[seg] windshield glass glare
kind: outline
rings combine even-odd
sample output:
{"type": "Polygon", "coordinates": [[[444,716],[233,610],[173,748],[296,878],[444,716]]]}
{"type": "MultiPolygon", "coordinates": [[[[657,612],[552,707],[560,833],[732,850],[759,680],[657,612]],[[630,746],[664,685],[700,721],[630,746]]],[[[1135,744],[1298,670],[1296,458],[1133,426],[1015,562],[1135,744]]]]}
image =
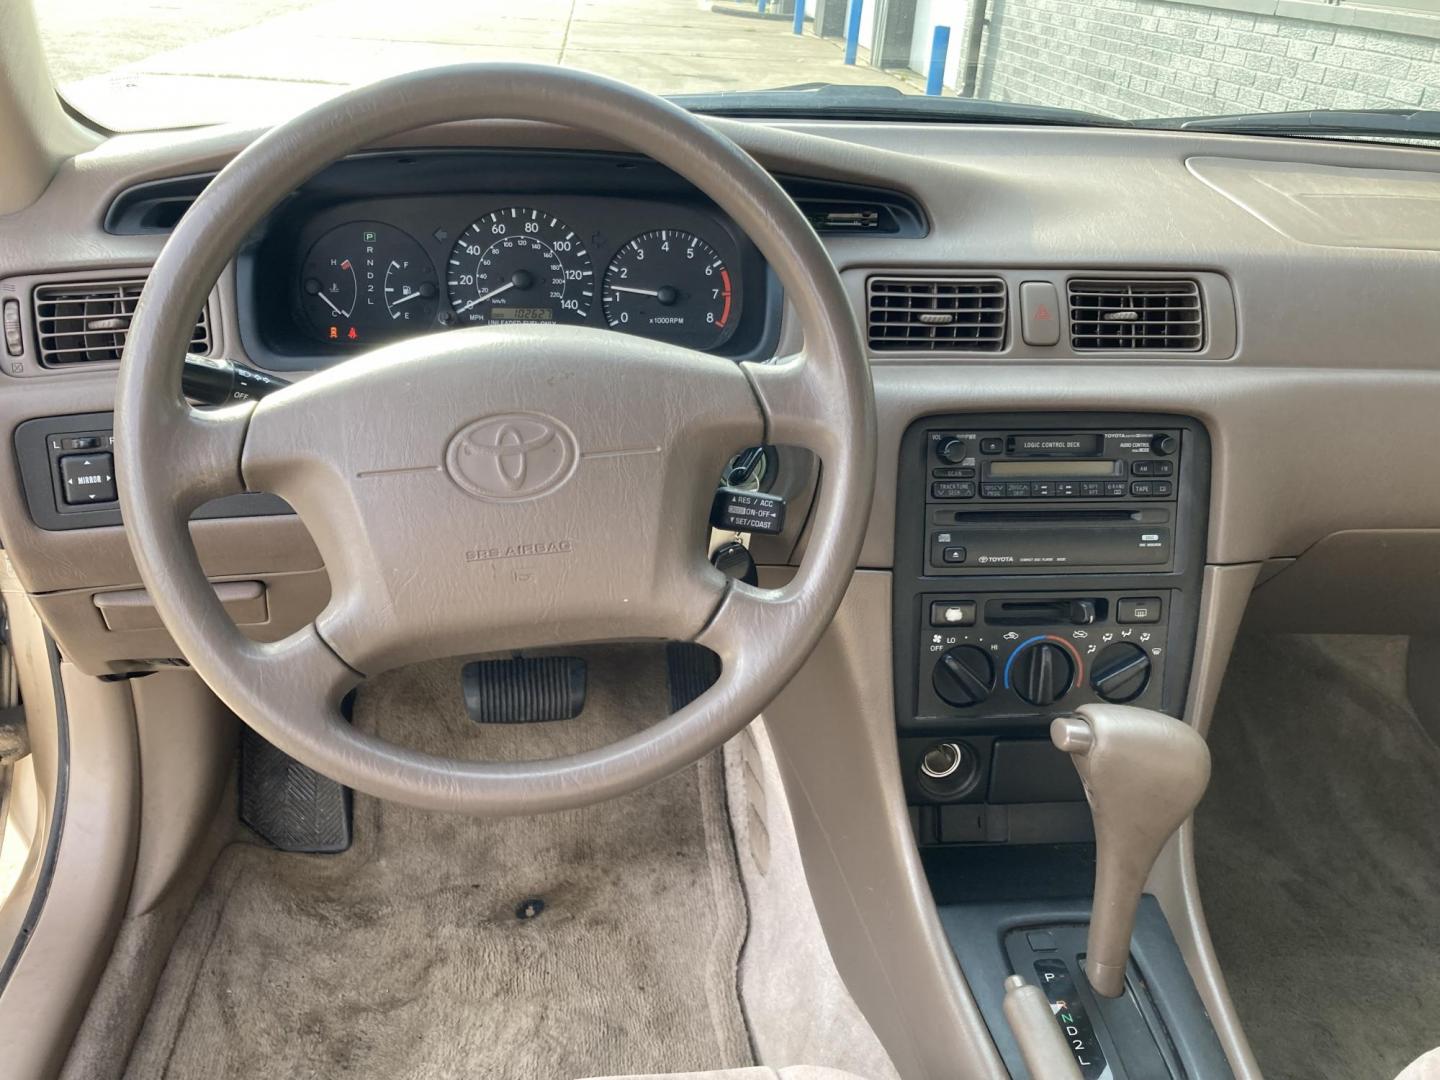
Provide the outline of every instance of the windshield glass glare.
{"type": "MultiPolygon", "coordinates": [[[[1073,111],[1062,122],[1132,121],[1309,110],[1440,110],[1440,0],[1398,0],[1388,5],[1322,0],[809,0],[797,16],[794,0],[552,0],[445,2],[371,0],[34,0],[55,84],[74,109],[115,131],[227,122],[264,124],[357,84],[428,66],[487,60],[550,62],[616,77],[657,93],[690,95],[824,85],[835,91],[786,95],[774,108],[846,114],[858,101],[899,113],[924,106],[925,119],[1004,118],[993,109],[977,117],[967,106],[1012,104],[1073,111]]],[[[1365,122],[1332,117],[1320,126],[1325,134],[1364,133],[1365,122]]],[[[1314,118],[1296,118],[1295,128],[1315,127],[1314,118]]]]}

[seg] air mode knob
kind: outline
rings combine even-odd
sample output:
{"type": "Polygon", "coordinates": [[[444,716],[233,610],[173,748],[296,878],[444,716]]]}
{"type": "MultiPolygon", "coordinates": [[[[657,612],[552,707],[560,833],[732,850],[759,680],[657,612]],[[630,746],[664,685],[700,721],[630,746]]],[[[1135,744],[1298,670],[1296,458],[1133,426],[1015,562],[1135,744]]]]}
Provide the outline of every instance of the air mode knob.
{"type": "Polygon", "coordinates": [[[995,675],[993,662],[986,651],[974,645],[959,645],[949,649],[938,658],[932,677],[932,684],[938,696],[952,706],[963,708],[979,704],[988,698],[994,686],[995,675]]]}
{"type": "Polygon", "coordinates": [[[1140,696],[1146,688],[1151,672],[1151,660],[1144,650],[1131,642],[1117,642],[1108,646],[1095,657],[1091,670],[1090,686],[1102,700],[1113,703],[1127,703],[1140,696]]]}
{"type": "Polygon", "coordinates": [[[1069,651],[1053,641],[1041,641],[1023,649],[1013,656],[1010,674],[1010,685],[1021,698],[1032,705],[1043,707],[1051,705],[1070,692],[1074,685],[1076,666],[1069,651]]]}

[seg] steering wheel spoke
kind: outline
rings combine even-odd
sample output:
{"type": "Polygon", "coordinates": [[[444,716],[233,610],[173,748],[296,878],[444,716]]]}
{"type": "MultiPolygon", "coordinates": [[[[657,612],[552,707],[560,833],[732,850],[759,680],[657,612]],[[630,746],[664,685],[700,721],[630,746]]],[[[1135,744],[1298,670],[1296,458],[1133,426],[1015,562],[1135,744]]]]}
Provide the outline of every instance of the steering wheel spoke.
{"type": "MultiPolygon", "coordinates": [[[[173,507],[187,517],[204,502],[247,491],[242,474],[241,462],[250,421],[255,405],[251,402],[210,409],[196,409],[177,399],[157,426],[155,437],[147,442],[146,454],[161,456],[167,467],[155,478],[166,487],[173,507]]],[[[123,483],[130,481],[135,470],[122,457],[119,463],[123,483]]]]}
{"type": "Polygon", "coordinates": [[[844,448],[841,441],[847,434],[833,423],[833,402],[845,391],[830,366],[816,360],[806,351],[764,362],[742,364],[765,418],[766,429],[765,442],[772,445],[796,446],[814,451],[823,461],[833,461],[844,448]]]}

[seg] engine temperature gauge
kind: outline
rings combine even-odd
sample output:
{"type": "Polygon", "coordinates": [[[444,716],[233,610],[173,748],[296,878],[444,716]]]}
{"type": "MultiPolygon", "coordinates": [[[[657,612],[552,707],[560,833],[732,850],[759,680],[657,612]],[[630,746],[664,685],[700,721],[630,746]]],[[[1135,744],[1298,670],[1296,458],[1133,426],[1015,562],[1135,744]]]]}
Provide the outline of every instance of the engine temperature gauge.
{"type": "Polygon", "coordinates": [[[322,235],[310,249],[301,270],[299,303],[313,331],[323,340],[356,344],[432,324],[437,313],[439,290],[433,262],[417,242],[404,231],[383,223],[362,221],[339,226],[322,235]]]}

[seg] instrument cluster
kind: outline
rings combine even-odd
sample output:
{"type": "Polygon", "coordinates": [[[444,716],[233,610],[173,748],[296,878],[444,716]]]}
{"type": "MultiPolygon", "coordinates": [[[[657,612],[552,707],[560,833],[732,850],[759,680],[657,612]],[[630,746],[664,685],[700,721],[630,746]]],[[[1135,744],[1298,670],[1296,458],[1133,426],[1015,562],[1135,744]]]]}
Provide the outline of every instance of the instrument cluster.
{"type": "Polygon", "coordinates": [[[701,202],[589,195],[437,195],[333,201],[274,223],[253,265],[252,286],[258,301],[252,323],[268,351],[283,357],[315,353],[322,362],[407,336],[465,326],[548,323],[597,326],[723,355],[745,356],[762,344],[770,299],[758,253],[721,213],[701,202]]]}

